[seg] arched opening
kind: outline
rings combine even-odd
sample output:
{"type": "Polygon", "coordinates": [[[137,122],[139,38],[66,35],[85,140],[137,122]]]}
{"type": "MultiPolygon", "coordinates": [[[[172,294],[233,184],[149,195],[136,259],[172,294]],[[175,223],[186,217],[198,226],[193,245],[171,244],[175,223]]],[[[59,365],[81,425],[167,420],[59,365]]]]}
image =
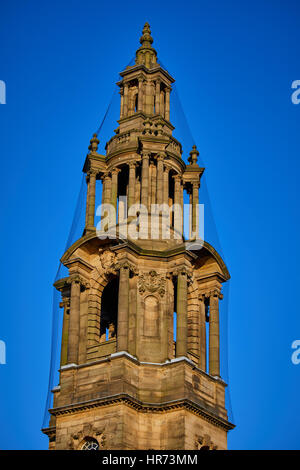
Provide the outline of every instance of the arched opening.
{"type": "Polygon", "coordinates": [[[113,277],[105,287],[102,293],[101,302],[100,327],[100,339],[102,342],[111,340],[116,338],[117,334],[117,327],[118,305],[119,281],[119,277],[113,277]]]}
{"type": "Polygon", "coordinates": [[[138,94],[137,92],[134,98],[134,112],[136,113],[138,110],[138,94]]]}

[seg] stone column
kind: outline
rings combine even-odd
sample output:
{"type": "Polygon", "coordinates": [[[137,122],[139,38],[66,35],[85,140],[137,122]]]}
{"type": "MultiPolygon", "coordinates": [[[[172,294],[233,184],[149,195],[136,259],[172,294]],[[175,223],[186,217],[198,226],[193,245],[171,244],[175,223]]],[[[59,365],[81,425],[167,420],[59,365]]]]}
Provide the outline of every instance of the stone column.
{"type": "MultiPolygon", "coordinates": [[[[111,171],[112,176],[111,183],[111,203],[113,207],[114,205],[115,210],[115,214],[117,214],[117,207],[118,187],[118,175],[120,171],[118,168],[116,168],[111,171]]],[[[114,221],[111,222],[116,223],[116,217],[114,221]]]]}
{"type": "Polygon", "coordinates": [[[189,239],[193,238],[192,237],[192,204],[192,192],[189,192],[189,239]]]}
{"type": "Polygon", "coordinates": [[[135,204],[135,193],[136,173],[136,165],[134,162],[130,162],[132,163],[129,163],[129,177],[128,196],[128,209],[133,205],[135,204]]]}
{"type": "Polygon", "coordinates": [[[138,79],[138,112],[142,112],[143,110],[143,81],[142,79],[138,79]]]}
{"type": "Polygon", "coordinates": [[[120,119],[122,119],[124,114],[124,98],[123,89],[121,89],[120,92],[121,103],[120,110],[120,119]]]}
{"type": "Polygon", "coordinates": [[[181,229],[183,235],[184,227],[184,220],[183,216],[184,204],[184,190],[183,181],[181,181],[180,190],[180,201],[182,214],[181,225],[181,229]]]}
{"type": "Polygon", "coordinates": [[[199,346],[199,360],[198,364],[200,369],[206,372],[206,325],[205,304],[205,296],[201,294],[199,298],[199,310],[200,308],[199,317],[200,321],[199,322],[199,337],[200,341],[199,346]]]}
{"type": "Polygon", "coordinates": [[[155,96],[155,114],[159,114],[160,112],[160,80],[158,80],[156,81],[155,96]]]}
{"type": "Polygon", "coordinates": [[[194,235],[197,239],[199,236],[199,221],[198,208],[197,206],[199,202],[199,184],[197,183],[193,183],[192,192],[192,231],[194,235]]]}
{"type": "Polygon", "coordinates": [[[174,213],[174,225],[175,235],[178,238],[182,230],[182,215],[180,210],[181,204],[181,193],[180,189],[181,183],[181,176],[177,174],[177,175],[173,176],[175,182],[174,187],[174,202],[175,206],[174,213]]]}
{"type": "Polygon", "coordinates": [[[90,229],[94,227],[95,206],[96,183],[96,178],[97,172],[96,170],[90,170],[89,175],[89,181],[88,200],[89,198],[88,207],[88,223],[87,227],[90,229]]]}
{"type": "Polygon", "coordinates": [[[142,171],[141,192],[141,204],[143,204],[147,209],[148,207],[148,201],[149,181],[149,154],[145,153],[142,156],[142,171]]]}
{"type": "Polygon", "coordinates": [[[123,110],[123,117],[127,117],[128,113],[128,84],[124,84],[123,90],[124,88],[124,93],[123,110]]]}
{"type": "Polygon", "coordinates": [[[89,227],[88,226],[89,210],[89,209],[90,187],[89,179],[89,175],[86,175],[87,190],[86,201],[86,206],[85,223],[85,228],[89,227]]]}
{"type": "Polygon", "coordinates": [[[68,347],[67,360],[68,364],[73,363],[78,364],[78,356],[80,327],[80,288],[81,288],[79,279],[75,279],[71,281],[70,313],[69,316],[68,347]]]}
{"type": "Polygon", "coordinates": [[[163,190],[164,195],[163,200],[164,204],[170,205],[169,204],[169,167],[165,165],[164,170],[163,178],[164,184],[164,192],[163,190]]]}
{"type": "Polygon", "coordinates": [[[60,303],[60,307],[63,307],[63,325],[62,332],[61,347],[61,351],[60,366],[67,364],[68,350],[68,339],[69,319],[69,315],[70,299],[68,298],[64,298],[62,302],[60,303]]]}
{"type": "Polygon", "coordinates": [[[210,297],[209,320],[209,374],[213,376],[220,376],[220,365],[219,330],[219,296],[218,292],[214,292],[210,297]]]}
{"type": "Polygon", "coordinates": [[[187,274],[182,270],[177,277],[177,328],[176,349],[176,357],[187,356],[187,274]]]}
{"type": "Polygon", "coordinates": [[[128,351],[128,322],[129,300],[129,270],[128,266],[124,265],[120,268],[119,285],[118,312],[118,319],[117,342],[117,351],[128,351]]]}
{"type": "MultiPolygon", "coordinates": [[[[102,199],[103,204],[109,204],[111,201],[111,176],[107,173],[105,174],[104,174],[102,178],[103,180],[103,187],[102,192],[103,190],[102,199]]],[[[101,225],[101,229],[104,230],[108,228],[109,227],[104,227],[103,222],[104,218],[107,216],[107,212],[105,211],[102,218],[101,225]]]]}
{"type": "Polygon", "coordinates": [[[149,173],[150,179],[149,190],[150,188],[149,201],[149,209],[151,209],[151,204],[156,204],[157,190],[156,184],[157,176],[157,169],[153,161],[150,164],[150,168],[149,173]]]}
{"type": "Polygon", "coordinates": [[[165,95],[165,118],[168,122],[170,119],[170,88],[166,88],[165,95]]]}
{"type": "Polygon", "coordinates": [[[160,96],[160,113],[162,117],[165,117],[165,92],[162,90],[161,89],[160,96]]]}
{"type": "Polygon", "coordinates": [[[157,204],[162,204],[164,195],[163,188],[163,162],[164,156],[161,154],[157,156],[157,169],[156,188],[157,200],[157,204]]]}

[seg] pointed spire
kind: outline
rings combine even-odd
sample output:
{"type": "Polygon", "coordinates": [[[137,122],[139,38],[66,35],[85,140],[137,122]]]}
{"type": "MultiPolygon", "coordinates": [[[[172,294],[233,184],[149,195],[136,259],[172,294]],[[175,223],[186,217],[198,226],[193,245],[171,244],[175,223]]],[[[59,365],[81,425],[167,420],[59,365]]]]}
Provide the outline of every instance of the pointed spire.
{"type": "Polygon", "coordinates": [[[144,26],[140,40],[141,46],[136,52],[136,59],[135,61],[137,65],[143,64],[148,68],[152,68],[156,63],[157,54],[156,50],[152,47],[153,39],[151,35],[150,25],[147,21],[144,26]]]}

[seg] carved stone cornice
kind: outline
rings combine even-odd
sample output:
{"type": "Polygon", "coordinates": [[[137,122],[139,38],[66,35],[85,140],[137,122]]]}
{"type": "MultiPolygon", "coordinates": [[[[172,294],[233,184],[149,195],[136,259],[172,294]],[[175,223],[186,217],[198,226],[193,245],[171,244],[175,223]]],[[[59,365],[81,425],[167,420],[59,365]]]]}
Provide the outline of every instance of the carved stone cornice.
{"type": "Polygon", "coordinates": [[[117,396],[96,399],[92,401],[77,403],[73,403],[72,405],[51,409],[49,411],[51,415],[58,416],[72,414],[91,409],[114,404],[123,403],[132,408],[140,412],[163,413],[178,409],[185,409],[197,415],[202,417],[207,421],[227,431],[233,429],[235,426],[227,420],[218,416],[213,413],[206,410],[199,404],[188,399],[180,399],[175,401],[160,403],[161,404],[145,403],[140,401],[126,394],[120,394],[117,396]]]}

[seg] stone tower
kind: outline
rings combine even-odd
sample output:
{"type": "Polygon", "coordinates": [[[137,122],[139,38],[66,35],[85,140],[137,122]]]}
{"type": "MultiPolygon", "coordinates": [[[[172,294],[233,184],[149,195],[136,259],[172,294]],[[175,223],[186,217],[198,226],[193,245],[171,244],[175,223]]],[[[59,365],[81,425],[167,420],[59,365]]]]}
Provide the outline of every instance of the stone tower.
{"type": "Polygon", "coordinates": [[[53,389],[53,405],[49,427],[43,430],[49,437],[50,449],[223,449],[227,448],[227,433],[233,426],[228,420],[225,405],[225,384],[220,375],[219,326],[219,305],[222,283],[229,279],[227,268],[216,250],[206,242],[198,247],[187,243],[182,234],[182,211],[184,190],[190,195],[190,240],[197,238],[199,220],[197,208],[200,180],[204,170],[197,163],[199,153],[194,145],[190,153],[188,166],[183,161],[181,144],[172,135],[174,128],[170,121],[170,96],[174,79],[158,63],[149,26],[146,22],[136,55],[135,65],[127,67],[120,75],[120,117],[115,134],[106,144],[106,155],[99,154],[97,134],[92,137],[83,170],[87,176],[86,222],[83,235],[66,252],[60,261],[68,268],[69,276],[56,282],[55,287],[60,291],[63,320],[60,377],[59,385],[53,389]],[[95,205],[96,179],[102,182],[102,217],[100,226],[95,227],[95,205]],[[153,209],[155,204],[162,208],[158,212],[153,209]]]}

